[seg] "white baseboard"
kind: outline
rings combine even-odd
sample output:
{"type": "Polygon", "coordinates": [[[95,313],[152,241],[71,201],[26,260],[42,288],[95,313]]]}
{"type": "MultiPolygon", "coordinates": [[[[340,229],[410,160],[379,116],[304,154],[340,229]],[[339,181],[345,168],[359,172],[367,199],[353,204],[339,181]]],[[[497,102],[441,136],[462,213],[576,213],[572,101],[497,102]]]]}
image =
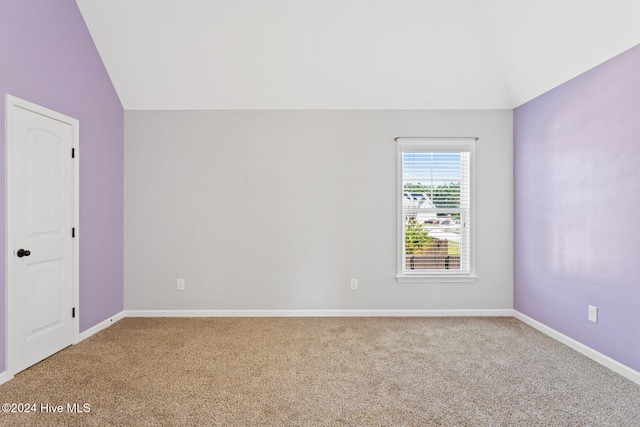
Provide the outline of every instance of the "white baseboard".
{"type": "Polygon", "coordinates": [[[353,310],[347,309],[345,310],[126,310],[126,317],[480,317],[513,317],[513,309],[445,310],[369,310],[353,310]]]}
{"type": "Polygon", "coordinates": [[[122,311],[113,316],[86,330],[79,334],[77,339],[75,343],[76,344],[91,336],[100,331],[110,326],[125,317],[125,311],[122,311]]]}
{"type": "Polygon", "coordinates": [[[6,382],[10,379],[6,370],[0,373],[0,385],[6,382]]]}
{"type": "Polygon", "coordinates": [[[523,314],[514,310],[514,317],[532,327],[564,344],[595,361],[639,385],[640,385],[640,372],[633,369],[573,339],[523,314]]]}

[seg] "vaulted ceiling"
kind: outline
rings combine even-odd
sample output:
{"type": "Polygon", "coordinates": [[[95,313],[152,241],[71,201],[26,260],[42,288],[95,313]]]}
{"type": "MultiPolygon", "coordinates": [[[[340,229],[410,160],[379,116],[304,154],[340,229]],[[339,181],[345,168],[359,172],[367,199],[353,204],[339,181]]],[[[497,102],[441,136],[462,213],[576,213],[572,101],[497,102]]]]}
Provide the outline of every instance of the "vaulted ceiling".
{"type": "Polygon", "coordinates": [[[76,0],[125,109],[511,109],[640,43],[640,0],[76,0]]]}

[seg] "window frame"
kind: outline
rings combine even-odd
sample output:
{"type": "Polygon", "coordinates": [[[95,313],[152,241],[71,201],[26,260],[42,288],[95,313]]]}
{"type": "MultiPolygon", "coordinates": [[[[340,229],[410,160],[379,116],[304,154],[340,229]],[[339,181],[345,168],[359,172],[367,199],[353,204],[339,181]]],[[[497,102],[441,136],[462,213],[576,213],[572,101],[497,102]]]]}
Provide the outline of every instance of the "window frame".
{"type": "Polygon", "coordinates": [[[475,268],[475,190],[476,186],[475,171],[475,152],[477,137],[459,137],[454,138],[432,137],[395,137],[397,156],[397,182],[396,186],[397,194],[396,202],[397,210],[397,271],[396,278],[398,282],[475,282],[477,278],[475,268]],[[405,223],[403,201],[404,188],[403,153],[410,153],[414,152],[469,152],[469,210],[468,214],[469,222],[469,271],[462,273],[445,273],[441,271],[430,273],[424,271],[407,274],[405,267],[406,263],[405,252],[405,223]]]}

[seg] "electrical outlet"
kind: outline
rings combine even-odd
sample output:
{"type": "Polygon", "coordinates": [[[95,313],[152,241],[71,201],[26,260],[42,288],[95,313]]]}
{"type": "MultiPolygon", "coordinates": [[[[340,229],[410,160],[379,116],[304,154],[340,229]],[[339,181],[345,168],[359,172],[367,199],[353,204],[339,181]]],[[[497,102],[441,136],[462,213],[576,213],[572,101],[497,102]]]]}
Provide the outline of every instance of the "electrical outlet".
{"type": "Polygon", "coordinates": [[[177,290],[180,291],[184,291],[185,289],[185,279],[177,279],[177,290]]]}
{"type": "Polygon", "coordinates": [[[351,279],[350,282],[350,290],[358,290],[358,279],[351,279]]]}
{"type": "Polygon", "coordinates": [[[594,323],[597,323],[598,321],[598,311],[597,307],[590,305],[588,307],[588,320],[594,323]]]}

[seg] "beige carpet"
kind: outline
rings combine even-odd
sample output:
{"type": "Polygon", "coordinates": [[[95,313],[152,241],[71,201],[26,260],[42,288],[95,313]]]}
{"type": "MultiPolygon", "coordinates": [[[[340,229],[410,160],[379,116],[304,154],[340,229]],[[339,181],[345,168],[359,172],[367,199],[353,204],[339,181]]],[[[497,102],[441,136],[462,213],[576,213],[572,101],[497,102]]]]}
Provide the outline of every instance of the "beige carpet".
{"type": "Polygon", "coordinates": [[[1,403],[35,403],[38,413],[0,413],[0,425],[157,426],[602,426],[640,426],[640,387],[563,345],[512,318],[127,318],[77,345],[68,348],[20,374],[0,387],[1,403]],[[67,403],[86,404],[91,412],[67,413],[67,403]],[[42,413],[42,404],[63,405],[63,413],[42,413]]]}

